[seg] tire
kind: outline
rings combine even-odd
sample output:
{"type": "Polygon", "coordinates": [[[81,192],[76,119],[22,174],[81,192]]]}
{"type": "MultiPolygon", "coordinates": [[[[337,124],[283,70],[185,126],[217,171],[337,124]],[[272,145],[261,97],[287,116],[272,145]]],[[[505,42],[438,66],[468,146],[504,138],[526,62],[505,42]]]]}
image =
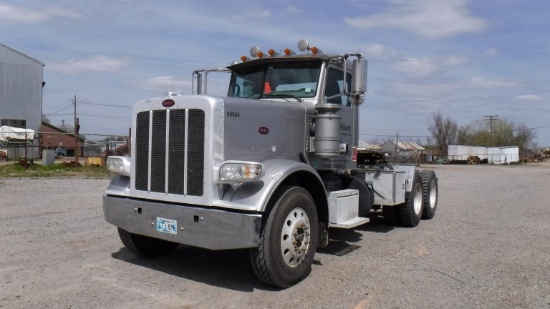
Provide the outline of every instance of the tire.
{"type": "Polygon", "coordinates": [[[438,199],[438,181],[435,172],[432,170],[424,170],[420,172],[422,180],[423,196],[423,206],[422,219],[432,219],[435,215],[438,199]]]}
{"type": "Polygon", "coordinates": [[[406,198],[405,203],[398,206],[399,216],[402,225],[408,227],[414,227],[418,225],[420,221],[423,211],[423,198],[422,179],[420,173],[417,171],[415,171],[413,177],[412,184],[412,188],[411,192],[406,193],[406,198]]]}
{"type": "Polygon", "coordinates": [[[479,157],[475,156],[471,156],[467,158],[467,164],[479,164],[481,160],[480,159],[479,157]]]}
{"type": "Polygon", "coordinates": [[[268,216],[260,236],[260,242],[258,247],[250,251],[252,267],[259,280],[267,284],[282,288],[287,288],[302,280],[309,275],[318,241],[319,229],[316,207],[310,194],[304,188],[292,186],[284,186],[276,191],[269,206],[273,206],[268,216]]]}
{"type": "Polygon", "coordinates": [[[123,229],[118,228],[118,232],[121,240],[125,247],[131,252],[139,256],[144,257],[157,257],[165,255],[170,253],[174,251],[177,247],[178,243],[171,242],[159,239],[154,238],[131,233],[123,229]]]}
{"type": "Polygon", "coordinates": [[[346,184],[346,188],[351,189],[355,189],[359,190],[359,206],[358,213],[359,217],[367,217],[369,213],[372,208],[374,200],[374,192],[371,186],[363,180],[359,178],[353,177],[350,182],[346,184]]]}

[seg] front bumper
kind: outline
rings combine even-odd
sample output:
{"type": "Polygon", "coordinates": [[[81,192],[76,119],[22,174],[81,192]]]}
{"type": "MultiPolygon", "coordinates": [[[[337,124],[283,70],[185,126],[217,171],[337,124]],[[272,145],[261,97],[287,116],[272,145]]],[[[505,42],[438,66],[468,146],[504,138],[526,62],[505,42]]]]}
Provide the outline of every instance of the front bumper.
{"type": "Polygon", "coordinates": [[[193,246],[214,250],[253,248],[258,246],[262,219],[261,214],[250,214],[233,212],[216,209],[199,208],[191,205],[184,205],[149,201],[105,195],[103,199],[103,208],[106,221],[129,232],[137,234],[193,246]],[[163,218],[177,221],[177,234],[158,232],[156,226],[157,218],[163,218]]]}

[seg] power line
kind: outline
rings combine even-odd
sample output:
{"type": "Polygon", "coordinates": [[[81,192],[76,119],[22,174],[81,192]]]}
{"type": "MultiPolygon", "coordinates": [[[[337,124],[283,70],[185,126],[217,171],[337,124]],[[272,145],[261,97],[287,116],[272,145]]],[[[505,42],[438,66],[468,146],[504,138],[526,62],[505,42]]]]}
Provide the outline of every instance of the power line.
{"type": "Polygon", "coordinates": [[[61,114],[44,114],[44,116],[60,116],[73,115],[73,113],[65,113],[61,114]]]}
{"type": "Polygon", "coordinates": [[[533,130],[545,128],[550,128],[550,126],[540,126],[542,127],[538,127],[528,128],[532,130],[533,130]]]}
{"type": "Polygon", "coordinates": [[[72,103],[67,106],[53,113],[49,114],[45,114],[46,116],[51,115],[57,114],[57,113],[62,111],[74,105],[72,104],[74,103],[70,102],[72,103]]]}
{"type": "Polygon", "coordinates": [[[92,117],[103,118],[120,119],[131,119],[131,115],[129,116],[114,116],[98,115],[94,115],[82,113],[79,113],[80,116],[85,116],[92,117]]]}
{"type": "Polygon", "coordinates": [[[132,106],[118,105],[114,104],[98,103],[85,102],[79,101],[79,104],[91,105],[106,106],[110,107],[127,108],[132,108],[132,106]]]}

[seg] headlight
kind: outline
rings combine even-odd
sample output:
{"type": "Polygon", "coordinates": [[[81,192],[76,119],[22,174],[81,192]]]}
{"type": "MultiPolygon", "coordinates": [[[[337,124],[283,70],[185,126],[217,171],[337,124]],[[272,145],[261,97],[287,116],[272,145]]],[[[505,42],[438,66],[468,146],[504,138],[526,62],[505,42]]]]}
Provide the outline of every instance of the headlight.
{"type": "Polygon", "coordinates": [[[129,157],[119,156],[110,156],[107,158],[106,165],[108,170],[121,175],[130,176],[130,168],[131,164],[130,159],[129,157]]]}
{"type": "Polygon", "coordinates": [[[222,164],[219,174],[219,180],[222,182],[241,182],[255,180],[261,178],[263,169],[261,163],[239,162],[229,162],[222,164]]]}

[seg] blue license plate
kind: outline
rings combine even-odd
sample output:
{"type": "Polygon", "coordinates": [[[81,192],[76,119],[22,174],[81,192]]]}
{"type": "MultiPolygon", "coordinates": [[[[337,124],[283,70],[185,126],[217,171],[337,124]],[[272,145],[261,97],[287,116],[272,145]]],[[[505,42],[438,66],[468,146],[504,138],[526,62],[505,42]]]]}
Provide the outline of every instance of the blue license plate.
{"type": "Polygon", "coordinates": [[[156,230],[159,232],[176,235],[177,233],[177,221],[175,220],[157,217],[157,219],[156,230]]]}

